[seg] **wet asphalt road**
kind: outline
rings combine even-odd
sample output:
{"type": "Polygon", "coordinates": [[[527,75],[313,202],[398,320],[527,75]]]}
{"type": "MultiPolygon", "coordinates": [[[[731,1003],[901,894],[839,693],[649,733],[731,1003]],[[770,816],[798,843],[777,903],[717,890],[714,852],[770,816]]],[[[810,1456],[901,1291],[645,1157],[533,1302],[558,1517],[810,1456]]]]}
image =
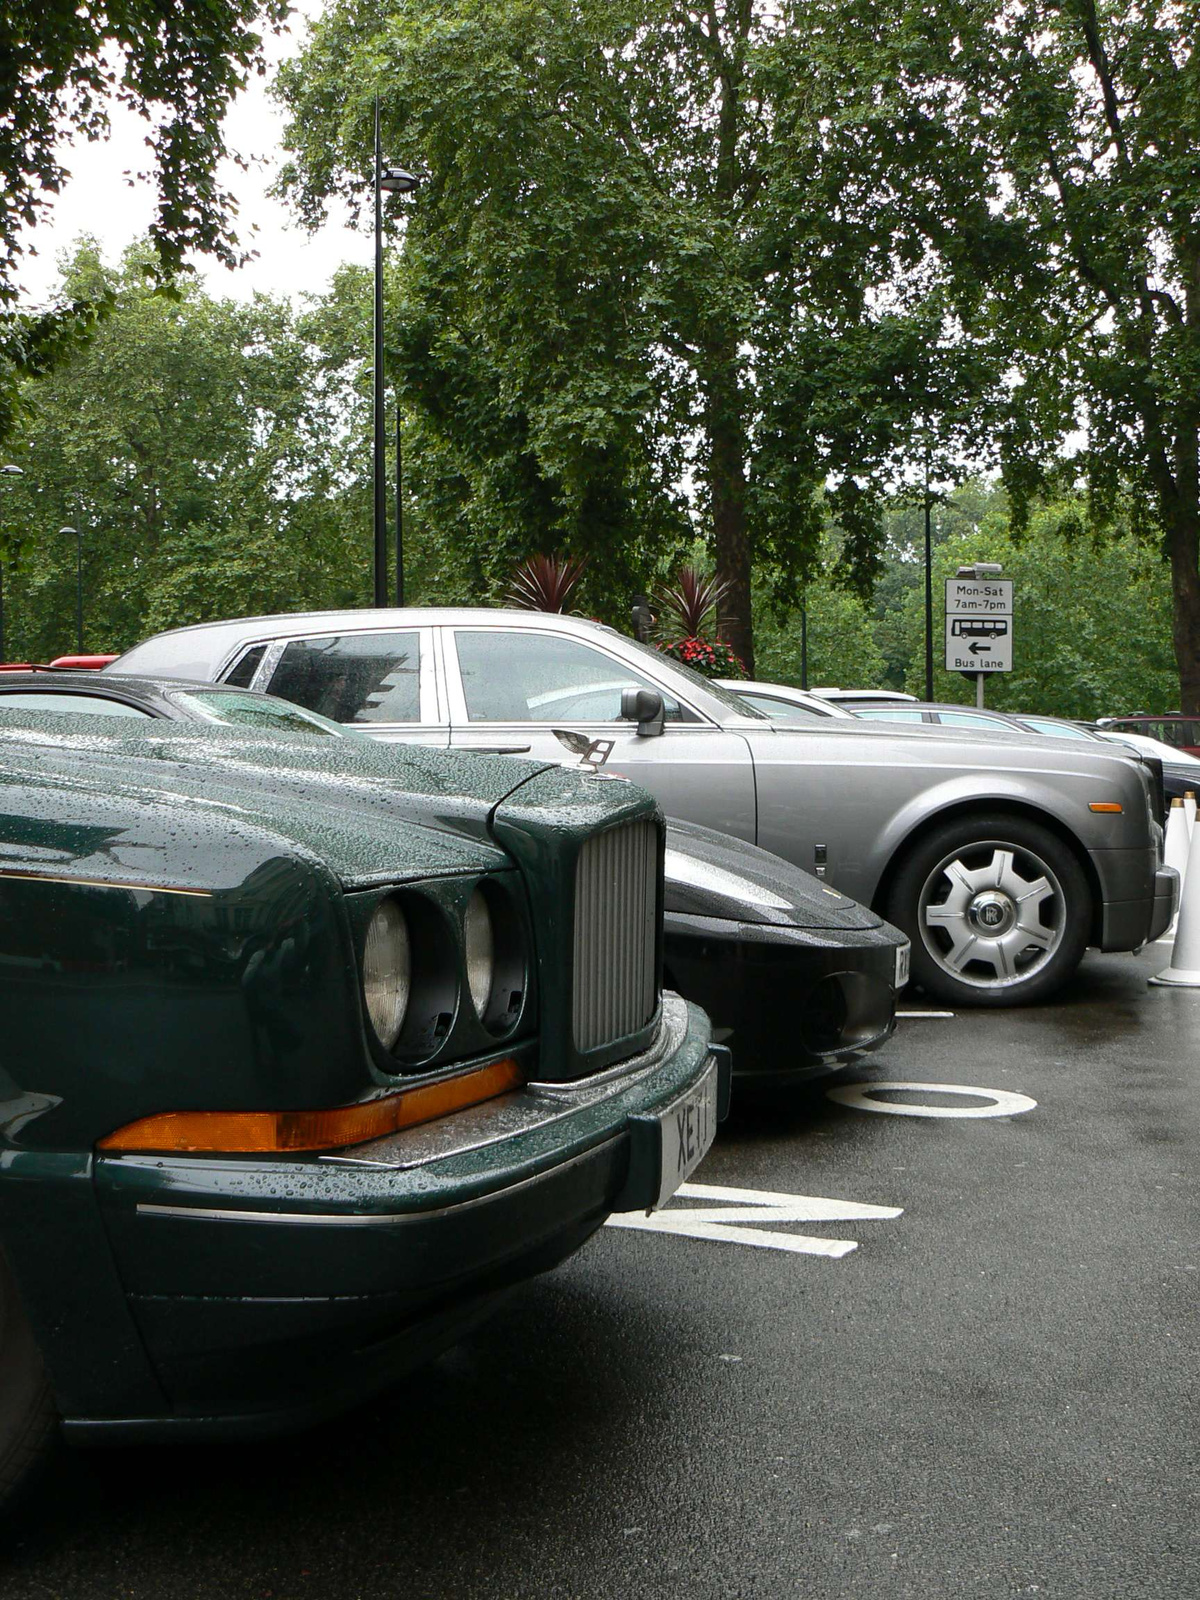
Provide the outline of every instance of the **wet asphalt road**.
{"type": "Polygon", "coordinates": [[[1200,1267],[1196,1157],[1200,1124],[1200,994],[1146,989],[1144,976],[1166,962],[1161,948],[1136,958],[1091,956],[1061,1001],[1038,1011],[907,1022],[862,1078],[971,1085],[1032,1095],[1037,1109],[1005,1119],[939,1120],[867,1113],[814,1097],[738,1114],[696,1176],[699,1181],[904,1208],[898,1218],[783,1225],[780,1231],[858,1242],[841,1260],[606,1228],[571,1264],[518,1292],[473,1338],[385,1400],[335,1426],[272,1446],[133,1451],[73,1456],[60,1466],[0,1561],[2,1600],[182,1597],[462,1597],[793,1596],[814,1599],[1038,1595],[1044,1600],[1193,1600],[1200,1595],[1200,1431],[1197,1427],[1200,1267]]]}

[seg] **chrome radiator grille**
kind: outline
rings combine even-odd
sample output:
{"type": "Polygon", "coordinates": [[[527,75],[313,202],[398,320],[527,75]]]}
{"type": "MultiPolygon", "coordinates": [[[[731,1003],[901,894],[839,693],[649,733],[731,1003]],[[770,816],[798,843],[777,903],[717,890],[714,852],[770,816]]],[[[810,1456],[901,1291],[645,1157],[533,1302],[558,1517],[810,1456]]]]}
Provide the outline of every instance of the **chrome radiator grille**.
{"type": "Polygon", "coordinates": [[[588,1051],[638,1031],[652,1018],[656,1005],[656,938],[658,915],[658,829],[654,822],[646,819],[605,831],[586,842],[577,863],[574,932],[573,1032],[577,1050],[588,1051]]]}

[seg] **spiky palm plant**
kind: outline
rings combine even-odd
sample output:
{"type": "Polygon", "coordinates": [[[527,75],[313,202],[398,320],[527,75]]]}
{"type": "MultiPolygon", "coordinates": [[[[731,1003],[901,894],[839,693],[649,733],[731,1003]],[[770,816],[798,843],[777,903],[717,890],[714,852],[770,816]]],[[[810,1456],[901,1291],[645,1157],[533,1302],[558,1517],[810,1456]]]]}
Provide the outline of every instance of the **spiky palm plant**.
{"type": "Polygon", "coordinates": [[[730,584],[704,575],[694,567],[686,566],[679,570],[674,582],[661,586],[655,595],[653,602],[660,634],[669,639],[681,634],[686,638],[703,637],[706,620],[716,609],[729,592],[730,584]]]}
{"type": "Polygon", "coordinates": [[[569,613],[571,599],[587,567],[587,557],[569,557],[539,554],[528,558],[515,569],[505,597],[508,603],[518,608],[557,613],[569,613]]]}

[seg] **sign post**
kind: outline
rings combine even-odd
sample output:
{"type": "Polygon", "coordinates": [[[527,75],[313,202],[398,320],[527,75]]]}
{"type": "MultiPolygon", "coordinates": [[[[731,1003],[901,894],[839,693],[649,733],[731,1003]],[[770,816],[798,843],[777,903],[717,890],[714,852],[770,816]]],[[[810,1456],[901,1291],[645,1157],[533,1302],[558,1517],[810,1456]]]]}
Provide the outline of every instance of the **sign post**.
{"type": "Polygon", "coordinates": [[[977,705],[983,706],[983,681],[989,673],[1011,671],[1013,666],[1013,582],[1006,578],[957,576],[946,580],[945,597],[945,669],[976,676],[977,705]]]}

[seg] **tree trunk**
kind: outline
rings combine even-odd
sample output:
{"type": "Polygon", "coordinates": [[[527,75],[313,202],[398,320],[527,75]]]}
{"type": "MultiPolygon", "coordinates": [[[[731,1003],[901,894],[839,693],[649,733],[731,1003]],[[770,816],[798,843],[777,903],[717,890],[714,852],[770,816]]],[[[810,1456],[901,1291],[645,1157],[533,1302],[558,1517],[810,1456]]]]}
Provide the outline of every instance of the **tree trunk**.
{"type": "Polygon", "coordinates": [[[1200,518],[1194,508],[1191,517],[1177,509],[1171,520],[1167,538],[1172,578],[1173,606],[1173,639],[1180,683],[1180,712],[1190,716],[1200,715],[1200,571],[1197,564],[1198,535],[1200,531],[1200,518]]]}
{"type": "MultiPolygon", "coordinates": [[[[707,371],[701,374],[706,394],[706,429],[709,447],[709,483],[714,535],[716,577],[727,591],[718,606],[718,636],[736,652],[750,677],[754,676],[753,628],[751,602],[752,561],[746,511],[744,404],[738,369],[739,331],[735,322],[724,320],[719,309],[707,340],[707,371]]],[[[722,220],[733,223],[740,186],[738,153],[741,95],[746,49],[753,22],[753,0],[733,0],[726,8],[724,21],[730,32],[728,50],[721,51],[714,193],[722,220]]],[[[715,7],[710,12],[711,35],[715,41],[720,35],[715,7]]],[[[730,230],[729,246],[733,246],[735,227],[730,230]]]]}
{"type": "Polygon", "coordinates": [[[709,444],[709,483],[714,533],[716,578],[728,588],[718,608],[718,635],[737,653],[751,678],[755,674],[751,601],[751,555],[746,513],[745,446],[741,400],[735,352],[731,349],[718,356],[707,385],[708,400],[706,426],[709,444]]]}

